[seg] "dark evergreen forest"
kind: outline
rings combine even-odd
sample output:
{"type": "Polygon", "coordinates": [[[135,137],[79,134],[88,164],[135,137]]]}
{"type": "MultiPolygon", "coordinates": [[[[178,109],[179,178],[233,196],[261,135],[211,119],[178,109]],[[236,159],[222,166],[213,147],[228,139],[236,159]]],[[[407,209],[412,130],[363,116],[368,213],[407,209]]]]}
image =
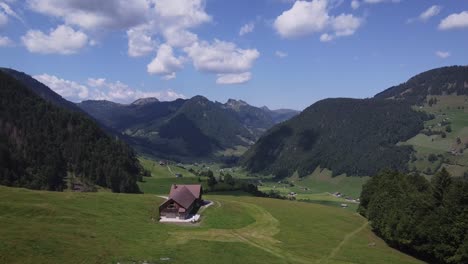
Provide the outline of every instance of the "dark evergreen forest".
{"type": "Polygon", "coordinates": [[[109,188],[115,192],[122,192],[137,193],[139,189],[136,183],[141,172],[141,168],[132,149],[118,139],[109,136],[99,128],[95,122],[82,113],[65,109],[54,105],[46,101],[27,88],[20,82],[4,72],[0,72],[0,184],[35,189],[61,191],[65,189],[67,177],[73,177],[85,184],[97,185],[109,188]]]}

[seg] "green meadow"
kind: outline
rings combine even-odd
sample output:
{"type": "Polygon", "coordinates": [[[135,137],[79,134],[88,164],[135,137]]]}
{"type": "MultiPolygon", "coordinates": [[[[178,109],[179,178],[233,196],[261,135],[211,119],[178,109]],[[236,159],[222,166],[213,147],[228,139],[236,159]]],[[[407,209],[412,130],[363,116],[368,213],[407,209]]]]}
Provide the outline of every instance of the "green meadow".
{"type": "Polygon", "coordinates": [[[446,96],[431,96],[431,98],[437,98],[437,103],[431,106],[425,105],[417,109],[432,114],[435,118],[425,123],[425,128],[429,128],[434,131],[445,132],[446,136],[445,138],[440,135],[434,135],[428,136],[423,134],[419,134],[402,144],[408,144],[413,146],[416,152],[415,155],[416,159],[409,163],[409,168],[421,171],[426,171],[428,167],[431,171],[425,174],[429,176],[440,170],[443,166],[454,176],[461,176],[468,171],[468,152],[465,145],[468,141],[468,97],[462,96],[444,95],[446,96]],[[428,158],[430,154],[440,155],[436,161],[430,162],[428,158]],[[451,132],[446,131],[447,126],[442,122],[449,122],[451,132]],[[452,149],[456,151],[457,155],[451,154],[452,149]],[[457,138],[461,140],[457,144],[457,138]]]}
{"type": "Polygon", "coordinates": [[[91,193],[53,192],[35,191],[17,188],[0,187],[0,263],[144,263],[239,263],[420,263],[418,260],[392,249],[372,233],[365,219],[348,210],[316,204],[237,195],[213,195],[204,197],[215,202],[203,211],[201,224],[184,226],[157,222],[157,206],[164,200],[152,194],[118,194],[106,192],[91,193]]]}

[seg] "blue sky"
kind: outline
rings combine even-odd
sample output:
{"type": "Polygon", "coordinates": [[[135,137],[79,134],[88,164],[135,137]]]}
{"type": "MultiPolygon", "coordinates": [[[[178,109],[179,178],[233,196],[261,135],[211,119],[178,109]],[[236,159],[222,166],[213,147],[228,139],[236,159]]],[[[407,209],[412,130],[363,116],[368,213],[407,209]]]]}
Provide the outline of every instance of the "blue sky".
{"type": "Polygon", "coordinates": [[[302,109],[321,99],[329,97],[348,97],[361,98],[370,97],[382,90],[405,81],[413,75],[432,68],[450,65],[467,65],[468,55],[468,1],[365,0],[351,1],[329,0],[298,1],[284,0],[133,0],[98,1],[90,0],[0,0],[0,50],[1,66],[14,68],[32,75],[66,98],[76,102],[89,99],[104,99],[127,103],[140,97],[155,96],[163,100],[200,95],[223,102],[229,98],[242,99],[254,105],[275,108],[302,109]]]}

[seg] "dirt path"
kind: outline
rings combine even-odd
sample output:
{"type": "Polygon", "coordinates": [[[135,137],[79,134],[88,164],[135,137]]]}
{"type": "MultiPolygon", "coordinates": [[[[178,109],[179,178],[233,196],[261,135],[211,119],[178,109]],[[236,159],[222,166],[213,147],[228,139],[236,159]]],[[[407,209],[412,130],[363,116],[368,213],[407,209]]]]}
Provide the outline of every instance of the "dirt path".
{"type": "Polygon", "coordinates": [[[355,235],[362,231],[364,229],[368,226],[368,221],[366,220],[361,226],[350,233],[348,233],[338,245],[331,251],[329,255],[319,260],[318,263],[327,263],[333,258],[334,258],[346,242],[355,235]]]}
{"type": "Polygon", "coordinates": [[[169,165],[167,165],[167,168],[170,173],[174,176],[175,176],[175,175],[169,165]]]}

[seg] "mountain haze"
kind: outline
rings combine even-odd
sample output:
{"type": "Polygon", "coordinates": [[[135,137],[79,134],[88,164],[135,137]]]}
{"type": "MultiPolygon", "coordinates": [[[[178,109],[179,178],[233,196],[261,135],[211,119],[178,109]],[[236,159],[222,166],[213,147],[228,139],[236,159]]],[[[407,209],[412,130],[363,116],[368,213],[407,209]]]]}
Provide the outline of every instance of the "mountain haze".
{"type": "Polygon", "coordinates": [[[241,100],[230,99],[224,104],[217,102],[213,102],[202,96],[196,96],[189,99],[178,99],[174,101],[164,102],[149,98],[140,99],[131,104],[126,105],[105,101],[85,101],[78,104],[80,108],[96,119],[102,124],[111,128],[124,135],[128,141],[140,152],[154,156],[185,160],[214,157],[215,153],[226,149],[250,146],[270,127],[293,116],[299,112],[292,110],[284,110],[278,112],[252,106],[241,100]]]}

